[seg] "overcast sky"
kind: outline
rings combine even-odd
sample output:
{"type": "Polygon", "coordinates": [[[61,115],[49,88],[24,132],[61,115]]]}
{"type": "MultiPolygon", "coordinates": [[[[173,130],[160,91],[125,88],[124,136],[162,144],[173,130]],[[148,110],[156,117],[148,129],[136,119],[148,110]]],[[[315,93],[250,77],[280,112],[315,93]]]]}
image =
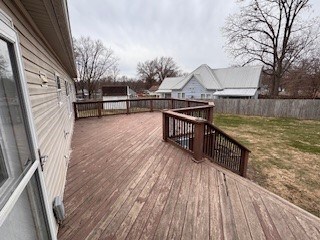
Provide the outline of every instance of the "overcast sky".
{"type": "MultiPolygon", "coordinates": [[[[136,63],[162,56],[172,56],[184,72],[190,72],[205,62],[212,68],[229,67],[234,61],[224,50],[225,40],[222,36],[221,29],[224,25],[227,16],[237,11],[239,7],[235,0],[89,0],[68,0],[69,12],[73,37],[90,36],[95,39],[101,39],[106,47],[111,47],[119,58],[120,75],[126,75],[130,77],[136,77],[136,63]]],[[[320,0],[311,0],[313,14],[320,14],[320,0]]]]}

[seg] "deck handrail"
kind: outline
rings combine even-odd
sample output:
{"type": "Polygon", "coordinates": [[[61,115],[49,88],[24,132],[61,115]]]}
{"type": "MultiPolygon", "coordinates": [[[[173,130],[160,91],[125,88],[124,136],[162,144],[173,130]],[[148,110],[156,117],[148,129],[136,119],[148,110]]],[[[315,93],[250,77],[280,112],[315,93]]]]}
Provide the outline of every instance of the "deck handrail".
{"type": "Polygon", "coordinates": [[[101,117],[105,115],[118,114],[128,114],[133,113],[159,110],[166,109],[171,109],[196,107],[201,106],[208,107],[208,102],[204,101],[196,100],[185,99],[165,98],[136,98],[138,99],[104,100],[84,101],[74,102],[74,114],[76,120],[80,118],[91,117],[101,117]]]}
{"type": "MultiPolygon", "coordinates": [[[[187,110],[188,114],[193,109],[185,108],[186,109],[163,110],[163,140],[172,143],[193,155],[195,162],[202,162],[205,156],[213,162],[222,166],[246,178],[246,172],[250,150],[242,144],[219,128],[213,125],[211,120],[201,118],[184,114],[187,110]]],[[[198,107],[195,109],[207,109],[202,107],[198,107]]]]}

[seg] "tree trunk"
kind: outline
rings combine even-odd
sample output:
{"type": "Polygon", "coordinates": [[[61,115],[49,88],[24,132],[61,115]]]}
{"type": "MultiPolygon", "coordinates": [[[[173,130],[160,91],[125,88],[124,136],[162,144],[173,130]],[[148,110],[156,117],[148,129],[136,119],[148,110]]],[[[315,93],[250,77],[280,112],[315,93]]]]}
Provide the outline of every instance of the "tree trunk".
{"type": "Polygon", "coordinates": [[[81,89],[82,93],[82,97],[84,100],[85,97],[84,88],[82,87],[81,89]]]}
{"type": "Polygon", "coordinates": [[[277,97],[279,94],[279,90],[281,77],[280,77],[276,74],[275,73],[273,77],[272,81],[273,79],[272,88],[272,95],[273,97],[277,97]]]}

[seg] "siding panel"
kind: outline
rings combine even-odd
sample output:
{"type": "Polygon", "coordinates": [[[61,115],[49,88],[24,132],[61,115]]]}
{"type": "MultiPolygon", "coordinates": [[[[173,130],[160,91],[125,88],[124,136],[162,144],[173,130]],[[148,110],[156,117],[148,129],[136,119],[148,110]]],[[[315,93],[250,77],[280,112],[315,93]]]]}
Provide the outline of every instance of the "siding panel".
{"type": "Polygon", "coordinates": [[[181,93],[185,93],[185,97],[189,99],[201,99],[201,94],[210,94],[211,97],[209,98],[212,98],[212,91],[209,91],[200,84],[198,80],[193,77],[189,81],[181,90],[173,90],[172,93],[172,97],[174,98],[178,98],[178,93],[183,92],[181,93]]]}
{"type": "MultiPolygon", "coordinates": [[[[48,159],[44,167],[45,182],[48,194],[49,201],[52,202],[55,196],[59,195],[62,196],[64,190],[67,166],[70,150],[71,135],[73,131],[74,118],[73,113],[69,114],[64,80],[68,81],[73,86],[73,80],[69,76],[53,52],[47,46],[36,33],[32,31],[32,27],[21,14],[9,1],[0,1],[0,8],[6,12],[12,19],[16,30],[19,36],[20,46],[25,72],[24,73],[28,84],[28,88],[38,140],[39,147],[43,155],[48,155],[48,159]],[[59,73],[61,80],[61,96],[62,104],[59,106],[55,81],[55,73],[59,73]],[[39,76],[39,72],[46,74],[48,81],[47,86],[41,86],[42,82],[39,76]],[[66,137],[64,131],[71,132],[66,137]]],[[[72,86],[71,101],[74,101],[74,89],[72,86]]]]}

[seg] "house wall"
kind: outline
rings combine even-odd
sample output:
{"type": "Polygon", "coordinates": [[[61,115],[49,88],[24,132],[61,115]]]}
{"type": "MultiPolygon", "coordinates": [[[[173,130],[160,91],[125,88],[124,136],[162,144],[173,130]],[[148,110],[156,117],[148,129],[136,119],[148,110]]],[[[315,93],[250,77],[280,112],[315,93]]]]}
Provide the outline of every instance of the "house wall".
{"type": "Polygon", "coordinates": [[[210,99],[212,99],[212,95],[213,91],[209,91],[201,85],[197,79],[193,77],[192,77],[184,87],[180,90],[172,90],[172,98],[178,98],[178,93],[185,93],[185,98],[192,99],[201,99],[201,94],[210,94],[210,99]]]}
{"type": "Polygon", "coordinates": [[[24,69],[25,78],[27,82],[29,94],[36,131],[38,144],[42,154],[48,156],[47,160],[44,166],[44,174],[46,189],[50,203],[53,201],[54,197],[58,195],[63,196],[64,189],[66,178],[67,166],[69,158],[71,138],[73,130],[74,118],[71,104],[74,99],[74,87],[72,79],[66,72],[55,55],[39,37],[33,30],[35,26],[31,26],[28,19],[13,5],[11,1],[0,1],[0,9],[4,11],[13,21],[15,30],[17,31],[20,43],[20,47],[24,69]],[[55,74],[59,74],[61,79],[61,103],[58,102],[57,88],[55,78],[55,74]],[[44,73],[48,81],[47,87],[42,85],[42,81],[39,76],[39,72],[44,73]],[[66,96],[65,81],[71,86],[70,99],[68,100],[66,96]]]}

